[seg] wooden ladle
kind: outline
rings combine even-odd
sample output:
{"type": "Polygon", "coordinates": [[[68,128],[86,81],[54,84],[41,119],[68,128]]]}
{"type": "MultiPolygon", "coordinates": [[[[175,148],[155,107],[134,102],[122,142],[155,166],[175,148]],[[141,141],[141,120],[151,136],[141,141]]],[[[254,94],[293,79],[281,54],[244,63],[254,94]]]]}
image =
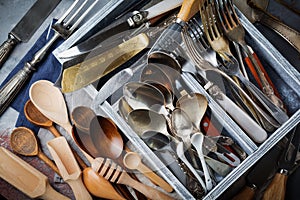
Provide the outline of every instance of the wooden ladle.
{"type": "Polygon", "coordinates": [[[60,175],[60,173],[58,169],[54,163],[42,152],[38,144],[38,142],[36,137],[32,130],[29,129],[25,127],[18,127],[12,131],[10,138],[10,143],[12,150],[21,155],[28,156],[37,156],[42,160],[52,169],[58,174],[60,175]]]}

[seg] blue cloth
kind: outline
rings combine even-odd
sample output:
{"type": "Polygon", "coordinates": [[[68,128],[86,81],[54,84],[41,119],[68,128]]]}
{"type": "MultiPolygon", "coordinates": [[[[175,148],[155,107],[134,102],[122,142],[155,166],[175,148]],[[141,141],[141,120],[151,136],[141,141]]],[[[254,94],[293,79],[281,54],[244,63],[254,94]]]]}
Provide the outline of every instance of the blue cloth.
{"type": "MultiPolygon", "coordinates": [[[[52,46],[48,51],[47,55],[45,56],[43,60],[36,65],[36,70],[26,83],[10,106],[19,112],[19,115],[15,127],[24,126],[29,128],[36,132],[37,132],[39,128],[31,123],[27,120],[24,114],[24,106],[28,99],[29,101],[29,90],[31,85],[35,82],[42,79],[52,81],[50,82],[55,82],[59,75],[61,71],[61,65],[51,52],[60,45],[64,41],[60,37],[52,46]]],[[[34,54],[42,48],[54,34],[54,32],[51,28],[49,35],[48,34],[49,28],[47,28],[42,34],[36,42],[22,59],[3,82],[2,85],[6,83],[11,77],[24,67],[25,62],[31,61],[34,56],[34,54]],[[47,41],[47,34],[49,39],[47,41]]]]}

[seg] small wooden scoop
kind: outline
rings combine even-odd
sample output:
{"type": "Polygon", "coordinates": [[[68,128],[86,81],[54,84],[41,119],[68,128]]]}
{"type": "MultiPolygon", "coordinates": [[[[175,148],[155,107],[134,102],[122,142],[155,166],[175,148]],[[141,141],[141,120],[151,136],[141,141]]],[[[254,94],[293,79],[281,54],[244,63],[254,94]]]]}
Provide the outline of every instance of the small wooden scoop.
{"type": "Polygon", "coordinates": [[[38,198],[52,200],[65,200],[69,199],[69,198],[59,193],[52,188],[49,182],[47,177],[39,171],[11,152],[0,146],[0,177],[2,178],[15,187],[27,195],[31,198],[38,198]]]}
{"type": "Polygon", "coordinates": [[[68,183],[72,189],[74,194],[75,198],[79,200],[92,200],[92,198],[85,187],[82,181],[80,168],[65,138],[63,137],[58,137],[56,138],[51,140],[47,142],[47,145],[50,152],[59,170],[64,181],[68,183]]]}
{"type": "Polygon", "coordinates": [[[123,162],[127,169],[135,169],[141,172],[142,173],[154,183],[162,188],[166,191],[168,192],[172,192],[173,190],[173,189],[167,182],[152,171],[152,170],[142,163],[141,158],[139,154],[135,152],[127,152],[123,159],[123,162]]]}
{"type": "Polygon", "coordinates": [[[60,175],[60,173],[58,169],[54,163],[42,152],[38,144],[37,138],[36,137],[32,130],[29,129],[25,127],[18,127],[12,131],[10,138],[10,144],[12,149],[17,153],[24,156],[37,156],[42,160],[58,174],[60,175]]]}

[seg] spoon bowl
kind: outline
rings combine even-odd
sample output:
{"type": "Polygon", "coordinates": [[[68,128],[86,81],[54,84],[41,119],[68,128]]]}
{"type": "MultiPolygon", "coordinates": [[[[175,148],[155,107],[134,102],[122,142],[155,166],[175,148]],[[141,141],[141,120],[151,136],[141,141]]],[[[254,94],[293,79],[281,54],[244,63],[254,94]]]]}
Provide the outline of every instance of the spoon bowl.
{"type": "Polygon", "coordinates": [[[13,150],[14,151],[19,154],[25,156],[37,156],[42,160],[52,169],[58,174],[60,174],[60,173],[58,169],[54,163],[42,152],[38,144],[38,141],[33,131],[25,127],[18,127],[12,131],[10,138],[10,144],[13,150]]]}
{"type": "Polygon", "coordinates": [[[90,124],[92,120],[96,115],[93,110],[87,107],[83,106],[79,106],[75,108],[74,108],[71,114],[71,119],[73,123],[76,127],[77,128],[84,132],[88,133],[89,132],[90,124]]]}

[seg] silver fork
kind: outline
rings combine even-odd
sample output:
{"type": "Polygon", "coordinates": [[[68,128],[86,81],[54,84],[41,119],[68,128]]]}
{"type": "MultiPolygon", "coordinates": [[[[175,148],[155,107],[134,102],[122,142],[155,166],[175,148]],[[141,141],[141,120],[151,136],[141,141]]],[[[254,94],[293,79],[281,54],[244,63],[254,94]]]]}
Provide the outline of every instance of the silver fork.
{"type": "Polygon", "coordinates": [[[241,45],[242,48],[250,59],[254,66],[262,85],[262,89],[265,95],[277,106],[283,110],[284,110],[283,102],[275,95],[274,90],[269,83],[266,78],[265,75],[261,69],[258,62],[254,57],[247,45],[244,38],[245,36],[245,31],[236,13],[232,3],[231,0],[214,0],[215,4],[212,4],[215,8],[220,24],[226,36],[232,41],[234,41],[241,45]]]}
{"type": "MultiPolygon", "coordinates": [[[[225,53],[229,60],[225,59],[225,65],[219,65],[223,68],[221,68],[226,74],[235,76],[239,78],[239,79],[264,107],[281,125],[288,120],[288,117],[284,111],[276,105],[260,90],[251,82],[244,77],[241,72],[239,68],[238,62],[234,56],[230,55],[225,50],[224,54],[225,53]]],[[[205,33],[208,38],[211,37],[208,41],[212,41],[216,38],[220,38],[222,33],[215,19],[214,13],[216,13],[211,10],[215,10],[215,6],[212,0],[205,0],[201,6],[200,11],[202,18],[204,26],[208,26],[205,33]],[[217,37],[214,36],[216,33],[217,37]]],[[[244,97],[256,108],[258,107],[254,105],[252,99],[248,95],[244,97]]]]}
{"type": "Polygon", "coordinates": [[[37,68],[37,64],[45,57],[49,49],[53,44],[59,37],[63,37],[65,39],[69,37],[72,33],[78,26],[86,16],[89,13],[99,0],[94,0],[90,5],[87,5],[88,1],[90,0],[84,0],[84,2],[80,1],[81,0],[76,0],[68,9],[64,14],[52,27],[55,31],[54,36],[36,53],[31,61],[25,63],[24,67],[13,76],[0,90],[0,116],[6,110],[15,97],[23,87],[25,83],[37,68]],[[88,6],[84,12],[83,9],[87,6],[88,6]],[[75,21],[73,20],[78,17],[75,21]],[[79,12],[83,11],[83,13],[79,12]]]}

